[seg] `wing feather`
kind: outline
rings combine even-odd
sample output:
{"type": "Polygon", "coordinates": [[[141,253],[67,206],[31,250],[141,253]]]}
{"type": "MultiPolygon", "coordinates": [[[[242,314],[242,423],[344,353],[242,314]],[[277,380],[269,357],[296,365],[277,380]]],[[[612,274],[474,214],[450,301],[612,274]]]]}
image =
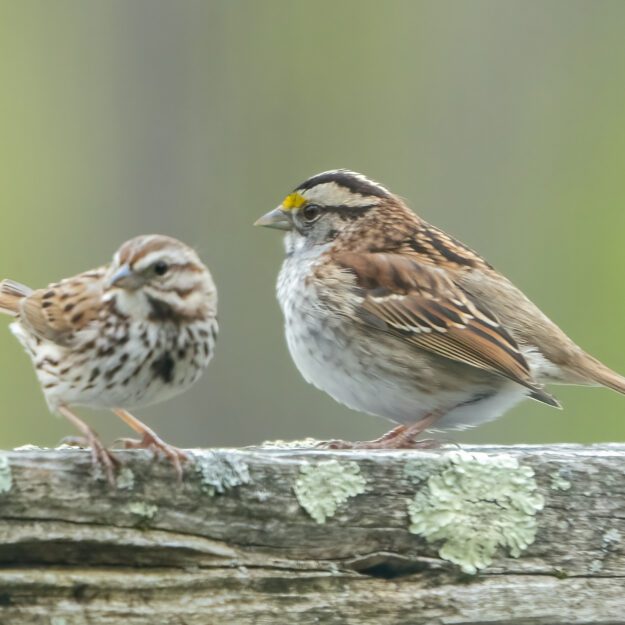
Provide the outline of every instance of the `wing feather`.
{"type": "Polygon", "coordinates": [[[21,321],[27,325],[33,333],[40,337],[62,345],[68,345],[76,332],[82,329],[97,318],[101,307],[103,270],[95,270],[50,285],[46,288],[35,290],[22,300],[19,313],[21,321]]]}
{"type": "Polygon", "coordinates": [[[334,258],[343,269],[354,274],[358,291],[361,296],[362,319],[368,324],[372,314],[376,321],[374,325],[399,336],[409,343],[443,357],[504,376],[532,390],[535,397],[548,403],[557,404],[532,378],[528,363],[510,333],[500,324],[495,315],[482,304],[475,301],[459,286],[455,284],[447,271],[399,254],[377,253],[341,253],[334,258]]]}

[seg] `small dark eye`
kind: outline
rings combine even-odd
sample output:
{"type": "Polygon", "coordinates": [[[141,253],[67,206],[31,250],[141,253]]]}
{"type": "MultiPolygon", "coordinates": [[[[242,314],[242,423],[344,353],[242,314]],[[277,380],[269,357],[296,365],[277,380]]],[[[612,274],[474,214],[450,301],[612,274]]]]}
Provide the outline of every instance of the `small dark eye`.
{"type": "Polygon", "coordinates": [[[157,261],[153,266],[154,271],[157,275],[161,276],[165,274],[169,269],[169,265],[164,261],[157,261]]]}
{"type": "Polygon", "coordinates": [[[302,209],[302,213],[303,217],[306,221],[311,222],[315,220],[320,216],[321,212],[321,207],[315,204],[308,204],[302,209]]]}

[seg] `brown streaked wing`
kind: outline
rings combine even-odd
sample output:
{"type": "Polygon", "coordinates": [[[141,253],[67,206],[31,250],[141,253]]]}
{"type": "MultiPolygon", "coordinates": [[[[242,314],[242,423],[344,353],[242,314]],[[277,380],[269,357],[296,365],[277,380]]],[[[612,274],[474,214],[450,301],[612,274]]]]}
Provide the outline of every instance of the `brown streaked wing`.
{"type": "Polygon", "coordinates": [[[363,310],[381,320],[392,333],[401,336],[407,342],[441,356],[504,376],[537,392],[537,398],[552,404],[549,396],[541,391],[531,376],[528,365],[511,335],[485,307],[477,304],[442,270],[400,255],[380,253],[371,254],[341,253],[333,257],[338,264],[355,275],[357,284],[363,291],[363,310]]]}
{"type": "Polygon", "coordinates": [[[34,291],[21,302],[20,315],[23,322],[27,324],[34,333],[42,338],[64,345],[68,344],[76,331],[80,330],[97,318],[100,310],[103,286],[104,269],[97,269],[50,285],[46,288],[34,291]]]}

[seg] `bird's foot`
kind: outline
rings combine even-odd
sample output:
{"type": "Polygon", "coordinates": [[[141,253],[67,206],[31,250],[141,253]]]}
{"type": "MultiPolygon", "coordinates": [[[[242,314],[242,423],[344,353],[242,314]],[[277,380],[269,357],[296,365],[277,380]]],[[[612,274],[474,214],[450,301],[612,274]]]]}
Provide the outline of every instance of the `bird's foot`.
{"type": "Polygon", "coordinates": [[[189,456],[182,450],[165,442],[157,435],[153,432],[145,431],[141,439],[123,438],[117,440],[115,444],[119,444],[126,449],[149,449],[156,453],[161,453],[170,461],[174,468],[177,477],[178,483],[182,483],[183,473],[183,463],[189,461],[189,456]]]}
{"type": "Polygon", "coordinates": [[[83,449],[89,449],[91,453],[92,470],[97,477],[99,471],[103,472],[110,486],[115,488],[116,482],[115,473],[120,463],[118,459],[104,446],[94,431],[89,434],[85,434],[85,436],[69,436],[62,439],[60,443],[66,445],[83,449]]]}
{"type": "Polygon", "coordinates": [[[64,440],[90,449],[94,475],[98,475],[99,470],[103,470],[110,486],[114,488],[116,483],[115,476],[115,471],[119,462],[111,452],[105,448],[95,431],[65,405],[58,406],[59,413],[69,420],[79,431],[83,435],[80,437],[74,437],[64,440]]]}
{"type": "Polygon", "coordinates": [[[319,443],[317,447],[323,449],[345,449],[366,450],[383,449],[387,450],[394,449],[432,449],[440,447],[441,443],[434,439],[425,439],[417,440],[417,437],[421,434],[439,418],[439,413],[433,413],[412,424],[408,425],[400,425],[389,431],[379,438],[368,441],[364,441],[352,442],[340,440],[332,440],[319,443]]]}
{"type": "Polygon", "coordinates": [[[354,441],[336,440],[323,441],[316,445],[317,449],[336,450],[345,450],[349,449],[358,450],[370,450],[417,449],[435,449],[441,446],[441,442],[435,439],[425,439],[415,440],[404,437],[387,438],[384,436],[379,438],[368,441],[354,441]]]}

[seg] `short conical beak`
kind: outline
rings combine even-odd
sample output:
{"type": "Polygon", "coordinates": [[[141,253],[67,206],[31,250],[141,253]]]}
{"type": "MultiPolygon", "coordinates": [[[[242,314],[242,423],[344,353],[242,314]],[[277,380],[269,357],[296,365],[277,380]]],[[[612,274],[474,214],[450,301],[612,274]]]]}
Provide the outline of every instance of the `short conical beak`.
{"type": "Polygon", "coordinates": [[[135,274],[131,268],[127,265],[123,265],[110,277],[108,283],[109,287],[116,287],[131,290],[135,290],[139,288],[143,285],[143,281],[142,277],[135,274]]]}
{"type": "Polygon", "coordinates": [[[283,209],[281,205],[258,219],[254,224],[254,226],[259,226],[272,228],[286,231],[291,230],[293,226],[291,218],[283,209]]]}

